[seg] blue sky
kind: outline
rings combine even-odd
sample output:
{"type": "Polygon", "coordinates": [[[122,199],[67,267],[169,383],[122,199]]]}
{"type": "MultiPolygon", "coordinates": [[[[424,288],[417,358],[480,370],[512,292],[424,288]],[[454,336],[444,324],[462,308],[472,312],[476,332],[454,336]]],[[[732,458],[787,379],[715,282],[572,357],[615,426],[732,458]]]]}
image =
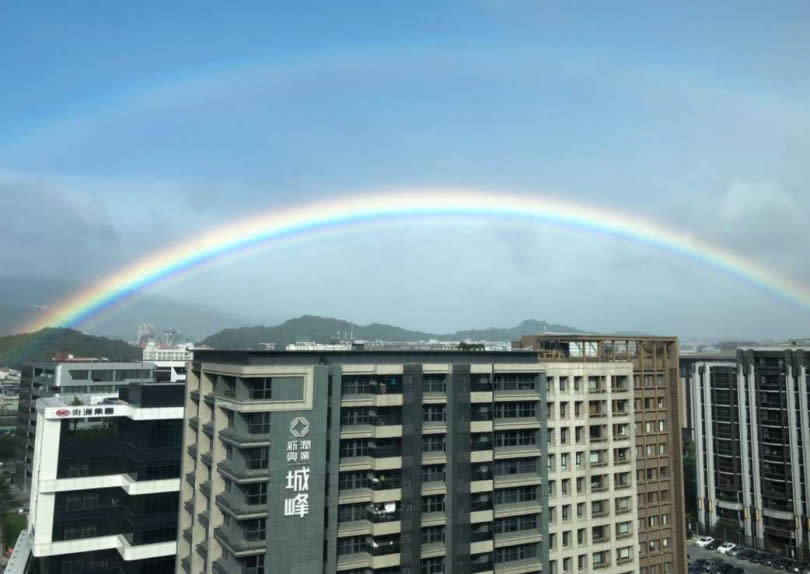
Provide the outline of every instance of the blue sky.
{"type": "MultiPolygon", "coordinates": [[[[150,250],[161,248],[205,228],[263,209],[361,190],[427,186],[456,186],[560,195],[662,221],[765,261],[790,276],[810,281],[806,257],[810,136],[810,77],[804,64],[810,48],[810,8],[804,3],[681,3],[677,5],[509,2],[421,3],[243,3],[239,8],[193,3],[124,5],[19,3],[5,8],[0,23],[0,60],[5,88],[0,95],[0,209],[10,216],[0,235],[3,274],[46,275],[91,280],[150,250]]],[[[713,272],[650,250],[563,231],[486,223],[477,225],[411,226],[344,237],[294,252],[270,252],[227,264],[165,290],[165,294],[220,306],[264,323],[307,312],[439,330],[508,323],[530,316],[599,330],[636,329],[692,335],[791,336],[806,334],[807,316],[782,301],[713,272]],[[308,278],[316,268],[329,268],[334,281],[328,293],[308,278]],[[497,270],[499,287],[464,290],[471,277],[490,276],[497,270]],[[540,284],[548,295],[531,304],[513,293],[540,284]],[[391,282],[406,266],[417,285],[390,289],[391,282]],[[273,304],[252,288],[258,280],[274,285],[273,304]],[[370,275],[363,252],[371,239],[379,247],[370,275]],[[446,261],[430,245],[453,245],[456,257],[446,261]],[[441,286],[424,287],[436,272],[446,277],[441,286]],[[357,276],[365,273],[364,287],[359,294],[357,276]]]]}

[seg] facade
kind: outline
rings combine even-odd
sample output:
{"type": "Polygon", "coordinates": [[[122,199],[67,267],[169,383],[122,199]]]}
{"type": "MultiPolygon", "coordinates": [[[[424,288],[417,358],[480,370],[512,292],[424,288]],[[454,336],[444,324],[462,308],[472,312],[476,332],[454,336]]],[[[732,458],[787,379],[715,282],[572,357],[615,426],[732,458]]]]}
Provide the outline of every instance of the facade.
{"type": "Polygon", "coordinates": [[[523,337],[512,344],[513,349],[533,350],[543,363],[564,362],[629,362],[632,366],[633,432],[636,508],[638,518],[636,532],[639,551],[633,570],[641,574],[668,574],[685,572],[687,568],[685,513],[683,491],[682,432],[681,424],[682,396],[679,382],[678,339],[673,337],[657,337],[543,334],[523,337]]]}
{"type": "Polygon", "coordinates": [[[23,366],[19,396],[19,406],[16,424],[16,440],[17,460],[15,471],[15,483],[23,492],[28,493],[31,483],[37,415],[36,402],[39,398],[56,397],[64,397],[68,402],[83,395],[105,395],[109,398],[118,398],[119,391],[134,382],[141,383],[149,383],[155,380],[155,366],[150,363],[93,361],[83,362],[70,361],[66,362],[40,362],[23,366]]]}
{"type": "MultiPolygon", "coordinates": [[[[174,571],[177,533],[177,515],[184,391],[183,384],[134,384],[120,390],[121,400],[85,394],[78,400],[55,396],[38,400],[36,404],[37,422],[30,499],[29,526],[24,547],[30,548],[29,573],[45,574],[117,572],[123,574],[162,574],[174,571]]],[[[19,564],[26,563],[25,556],[15,556],[19,564]]]]}
{"type": "Polygon", "coordinates": [[[698,499],[698,522],[703,531],[714,531],[757,547],[795,557],[810,557],[810,520],[807,510],[810,506],[810,419],[807,370],[809,348],[783,348],[739,348],[735,362],[699,362],[692,365],[691,394],[697,465],[698,499]]]}
{"type": "Polygon", "coordinates": [[[188,377],[177,565],[177,573],[257,574],[269,571],[321,574],[326,571],[361,574],[481,573],[530,574],[548,571],[547,487],[545,377],[534,353],[508,352],[366,351],[324,352],[220,351],[196,351],[188,377]]]}
{"type": "Polygon", "coordinates": [[[598,571],[607,574],[635,574],[638,563],[638,541],[636,491],[636,477],[632,375],[632,364],[628,362],[549,362],[543,364],[547,379],[548,445],[549,547],[550,556],[549,573],[554,574],[598,571]]]}

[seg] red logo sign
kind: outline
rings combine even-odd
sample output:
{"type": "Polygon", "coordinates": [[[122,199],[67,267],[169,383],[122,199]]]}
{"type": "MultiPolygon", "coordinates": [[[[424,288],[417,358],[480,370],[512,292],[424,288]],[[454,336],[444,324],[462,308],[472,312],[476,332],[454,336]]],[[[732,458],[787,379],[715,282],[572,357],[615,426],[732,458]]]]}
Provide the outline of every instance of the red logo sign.
{"type": "Polygon", "coordinates": [[[60,409],[55,412],[56,416],[61,417],[69,416],[72,412],[68,409],[60,409]]]}

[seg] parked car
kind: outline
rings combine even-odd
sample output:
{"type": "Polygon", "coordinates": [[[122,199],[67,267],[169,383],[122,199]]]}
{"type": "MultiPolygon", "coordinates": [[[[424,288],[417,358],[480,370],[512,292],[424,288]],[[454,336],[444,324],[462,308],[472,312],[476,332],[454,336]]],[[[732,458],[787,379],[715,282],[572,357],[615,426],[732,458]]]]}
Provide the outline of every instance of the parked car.
{"type": "Polygon", "coordinates": [[[772,565],[772,567],[778,570],[789,570],[793,563],[793,561],[789,559],[782,557],[776,557],[772,565]]]}
{"type": "Polygon", "coordinates": [[[743,560],[751,561],[751,559],[755,554],[756,556],[756,551],[752,550],[753,549],[744,548],[737,556],[737,558],[739,558],[743,560]]]}
{"type": "Polygon", "coordinates": [[[761,564],[763,560],[767,559],[768,555],[762,552],[756,551],[755,551],[749,559],[750,562],[758,564],[761,564]]]}
{"type": "Polygon", "coordinates": [[[744,551],[745,549],[744,547],[739,545],[735,545],[735,547],[727,551],[727,556],[737,557],[740,553],[744,551]]]}
{"type": "Polygon", "coordinates": [[[714,541],[714,538],[709,536],[701,536],[696,540],[695,544],[699,547],[703,547],[705,548],[706,546],[714,541]]]}
{"type": "Polygon", "coordinates": [[[720,541],[718,540],[714,540],[704,547],[708,550],[714,550],[716,551],[720,545],[720,541]]]}
{"type": "Polygon", "coordinates": [[[718,546],[717,551],[718,552],[722,554],[725,554],[736,547],[736,544],[728,542],[724,542],[718,546]]]}
{"type": "Polygon", "coordinates": [[[728,574],[734,569],[733,565],[727,563],[723,563],[725,564],[721,564],[717,569],[716,567],[715,573],[720,574],[728,574]]]}
{"type": "Polygon", "coordinates": [[[688,570],[691,573],[699,573],[703,572],[703,566],[707,560],[704,559],[697,559],[690,564],[688,570]]]}
{"type": "Polygon", "coordinates": [[[741,567],[735,567],[728,573],[731,574],[745,574],[745,570],[741,567]]]}
{"type": "Polygon", "coordinates": [[[789,570],[791,572],[798,574],[803,574],[805,570],[810,569],[810,564],[802,562],[794,561],[789,570]]]}
{"type": "Polygon", "coordinates": [[[719,571],[724,565],[724,561],[720,559],[710,559],[705,563],[703,568],[704,572],[713,574],[719,571]]]}
{"type": "Polygon", "coordinates": [[[769,554],[763,553],[763,556],[759,563],[764,566],[773,567],[777,559],[773,556],[769,554]]]}

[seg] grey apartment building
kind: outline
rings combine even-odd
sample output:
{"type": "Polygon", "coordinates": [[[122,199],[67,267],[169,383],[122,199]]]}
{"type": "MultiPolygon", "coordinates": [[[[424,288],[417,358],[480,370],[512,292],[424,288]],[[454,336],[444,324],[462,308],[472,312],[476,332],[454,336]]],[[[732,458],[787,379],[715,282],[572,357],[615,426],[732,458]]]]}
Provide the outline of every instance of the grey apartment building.
{"type": "MultiPolygon", "coordinates": [[[[613,432],[616,425],[632,419],[632,435],[630,440],[632,456],[631,470],[635,475],[630,488],[624,489],[626,480],[614,465],[626,463],[626,452],[615,434],[604,456],[610,455],[611,480],[620,487],[619,491],[634,497],[634,508],[627,514],[636,520],[631,539],[638,539],[638,552],[632,563],[632,570],[640,574],[664,574],[686,572],[686,529],[683,491],[682,424],[683,397],[679,379],[679,358],[678,341],[676,337],[542,334],[526,336],[512,343],[513,349],[532,350],[537,353],[540,362],[550,365],[554,363],[604,364],[621,363],[629,367],[631,394],[617,394],[620,401],[629,396],[632,400],[631,405],[617,404],[611,397],[610,416],[618,416],[616,423],[606,418],[613,432]],[[620,415],[627,409],[632,410],[632,416],[620,415]]],[[[620,515],[614,517],[614,540],[616,535],[627,536],[628,531],[620,515]]],[[[613,511],[627,512],[626,502],[613,499],[613,511]]],[[[616,551],[627,546],[621,545],[625,538],[615,540],[616,551]]],[[[593,410],[597,414],[608,406],[604,403],[593,410]]],[[[602,536],[611,534],[604,528],[596,533],[602,536]]],[[[627,561],[625,550],[617,559],[627,561]]],[[[587,409],[593,409],[589,400],[587,409]]]]}
{"type": "Polygon", "coordinates": [[[466,573],[532,574],[549,571],[548,469],[546,423],[546,378],[535,352],[305,351],[297,352],[197,350],[188,370],[177,561],[177,573],[257,574],[267,572],[379,574],[466,573]]]}
{"type": "Polygon", "coordinates": [[[808,372],[808,356],[810,348],[794,347],[738,348],[736,360],[693,362],[689,378],[697,465],[698,511],[699,528],[761,548],[790,556],[808,558],[810,551],[810,423],[808,372]]]}

